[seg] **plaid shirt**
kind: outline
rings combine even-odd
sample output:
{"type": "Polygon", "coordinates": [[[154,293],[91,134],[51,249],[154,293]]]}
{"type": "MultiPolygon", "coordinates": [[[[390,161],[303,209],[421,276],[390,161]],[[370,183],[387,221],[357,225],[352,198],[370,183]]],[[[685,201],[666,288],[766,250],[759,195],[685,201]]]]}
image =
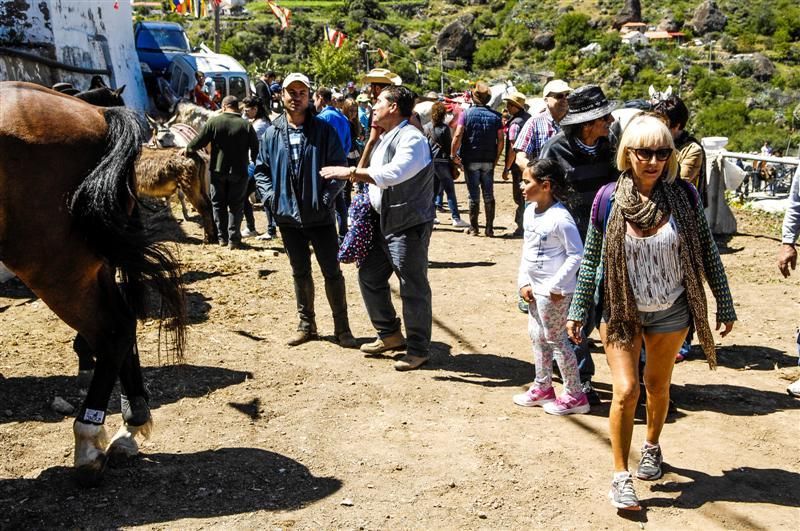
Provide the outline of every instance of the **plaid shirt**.
{"type": "Polygon", "coordinates": [[[295,128],[289,126],[288,129],[289,142],[291,159],[295,175],[300,175],[301,147],[303,143],[304,133],[303,127],[295,128]]]}
{"type": "Polygon", "coordinates": [[[553,136],[560,131],[560,127],[553,119],[548,109],[534,116],[526,122],[517,136],[513,147],[515,151],[524,151],[530,161],[538,158],[545,143],[553,136]]]}

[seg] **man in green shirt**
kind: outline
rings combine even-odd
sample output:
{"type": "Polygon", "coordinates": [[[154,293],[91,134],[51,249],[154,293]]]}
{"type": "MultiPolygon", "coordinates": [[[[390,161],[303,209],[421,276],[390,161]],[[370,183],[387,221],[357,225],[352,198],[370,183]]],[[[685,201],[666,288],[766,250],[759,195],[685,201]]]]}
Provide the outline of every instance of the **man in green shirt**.
{"type": "Polygon", "coordinates": [[[246,196],[248,177],[247,169],[250,159],[255,160],[257,156],[259,147],[257,135],[249,122],[241,117],[238,99],[234,96],[226,96],[222,101],[222,113],[209,119],[195,138],[186,147],[183,153],[194,153],[211,143],[211,182],[210,197],[220,245],[236,249],[242,248],[240,228],[243,216],[243,204],[246,196]]]}

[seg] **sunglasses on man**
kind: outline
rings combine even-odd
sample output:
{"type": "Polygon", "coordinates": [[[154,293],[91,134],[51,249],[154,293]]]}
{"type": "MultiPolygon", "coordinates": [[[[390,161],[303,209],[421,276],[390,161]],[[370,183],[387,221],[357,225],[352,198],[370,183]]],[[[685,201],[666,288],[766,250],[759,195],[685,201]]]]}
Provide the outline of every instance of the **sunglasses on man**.
{"type": "Polygon", "coordinates": [[[659,161],[667,161],[674,150],[671,148],[661,148],[657,149],[643,148],[627,148],[633,152],[637,159],[642,162],[649,162],[654,156],[659,161]]]}

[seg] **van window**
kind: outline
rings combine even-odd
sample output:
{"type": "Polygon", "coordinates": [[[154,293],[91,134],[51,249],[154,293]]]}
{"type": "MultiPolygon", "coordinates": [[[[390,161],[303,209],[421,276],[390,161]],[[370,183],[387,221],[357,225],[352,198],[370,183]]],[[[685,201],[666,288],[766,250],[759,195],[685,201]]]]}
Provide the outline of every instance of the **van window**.
{"type": "Polygon", "coordinates": [[[180,98],[190,89],[189,84],[189,76],[185,72],[181,72],[180,77],[180,81],[176,93],[180,98]]]}
{"type": "MultiPolygon", "coordinates": [[[[226,87],[225,82],[225,78],[221,76],[215,76],[213,79],[215,86],[215,94],[218,93],[223,97],[227,95],[226,87]]],[[[212,99],[214,96],[212,94],[212,99]]]]}
{"type": "Polygon", "coordinates": [[[188,52],[190,48],[186,37],[184,33],[181,29],[160,29],[141,27],[136,37],[136,48],[150,50],[178,50],[188,52]]]}
{"type": "Polygon", "coordinates": [[[229,94],[235,96],[240,100],[244,99],[247,95],[246,84],[245,80],[241,77],[229,77],[229,88],[230,86],[229,94]]]}

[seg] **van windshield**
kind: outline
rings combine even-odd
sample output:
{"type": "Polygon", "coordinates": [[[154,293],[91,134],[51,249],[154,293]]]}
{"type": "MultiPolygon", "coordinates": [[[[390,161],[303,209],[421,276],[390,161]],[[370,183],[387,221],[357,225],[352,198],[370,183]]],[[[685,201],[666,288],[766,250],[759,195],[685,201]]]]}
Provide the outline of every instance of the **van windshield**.
{"type": "Polygon", "coordinates": [[[183,31],[179,29],[154,29],[145,27],[141,27],[137,35],[136,47],[139,49],[181,51],[186,52],[190,51],[189,43],[183,31]]]}

